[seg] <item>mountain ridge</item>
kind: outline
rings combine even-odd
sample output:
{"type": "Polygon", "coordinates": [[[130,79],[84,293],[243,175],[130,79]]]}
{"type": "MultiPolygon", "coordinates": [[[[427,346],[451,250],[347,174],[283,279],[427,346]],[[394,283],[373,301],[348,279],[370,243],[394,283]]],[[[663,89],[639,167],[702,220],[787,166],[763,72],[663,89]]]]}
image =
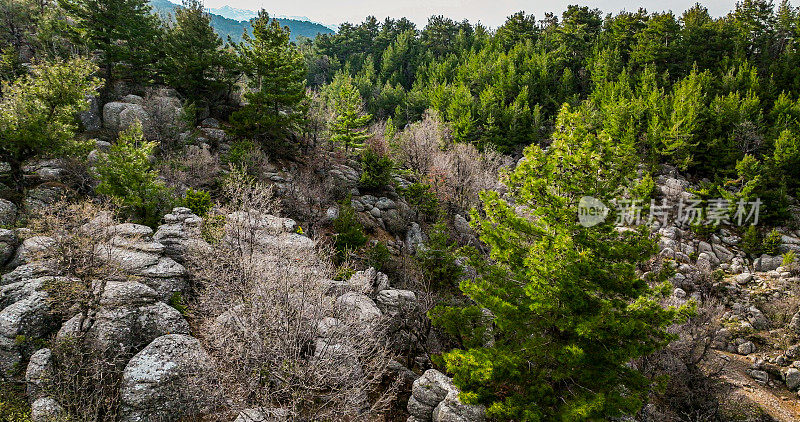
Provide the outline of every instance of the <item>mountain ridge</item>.
{"type": "MultiPolygon", "coordinates": [[[[230,39],[234,42],[241,42],[243,33],[249,31],[251,27],[249,20],[258,14],[250,10],[232,8],[226,5],[219,8],[208,8],[207,10],[211,18],[211,24],[217,34],[224,40],[230,39]],[[239,16],[247,19],[236,19],[228,16],[239,16]],[[221,11],[231,14],[227,16],[218,13],[221,11]],[[254,15],[250,18],[246,18],[250,14],[254,15]]],[[[297,41],[300,37],[313,38],[320,34],[331,34],[335,31],[322,24],[308,20],[296,19],[290,17],[274,16],[282,25],[289,27],[292,41],[297,41]]],[[[166,19],[174,14],[175,10],[181,6],[168,0],[148,0],[154,12],[166,19]]]]}

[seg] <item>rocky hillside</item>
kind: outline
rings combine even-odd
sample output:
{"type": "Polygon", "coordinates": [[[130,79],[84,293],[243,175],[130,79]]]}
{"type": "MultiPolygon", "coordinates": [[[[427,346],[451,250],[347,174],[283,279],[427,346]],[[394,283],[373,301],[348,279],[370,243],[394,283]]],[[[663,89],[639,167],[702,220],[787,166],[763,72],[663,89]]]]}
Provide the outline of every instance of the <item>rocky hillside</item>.
{"type": "MultiPolygon", "coordinates": [[[[24,382],[34,422],[79,411],[110,411],[121,421],[172,420],[178,416],[213,415],[213,420],[289,420],[299,416],[370,415],[415,421],[483,421],[483,407],[463,405],[450,378],[430,367],[442,334],[420,322],[420,314],[435,297],[427,289],[399,278],[397,288],[386,274],[370,267],[343,277],[326,252],[326,226],[339,218],[344,206],[323,195],[308,194],[309,177],[330,191],[348,195],[355,216],[373,240],[385,243],[391,260],[411,257],[427,248],[426,219],[399,191],[413,182],[395,175],[396,189],[363,192],[361,163],[344,160],[320,165],[309,175],[307,164],[267,160],[261,164],[263,184],[222,188],[232,204],[200,217],[186,207],[173,208],[155,228],[119,221],[100,204],[66,205],[67,198],[79,199],[67,160],[34,160],[24,165],[26,194],[18,204],[0,199],[0,259],[3,265],[0,299],[0,362],[7,381],[24,382]],[[310,410],[293,398],[310,387],[330,391],[331,405],[310,410]],[[258,397],[260,383],[250,385],[242,381],[260,364],[271,371],[273,397],[258,397]],[[112,405],[76,396],[75,382],[112,401],[112,405]],[[300,220],[271,216],[279,202],[300,220]],[[278,363],[292,358],[297,366],[289,372],[278,363]]],[[[800,251],[800,232],[779,228],[775,254],[752,257],[743,251],[742,231],[735,226],[704,234],[685,223],[655,224],[650,227],[657,237],[662,263],[674,263],[673,291],[665,306],[691,302],[713,313],[690,343],[704,351],[698,363],[709,377],[719,407],[725,409],[724,393],[736,392],[736,413],[750,407],[774,420],[792,420],[797,416],[793,395],[800,385],[800,313],[796,296],[800,274],[796,262],[786,262],[780,253],[800,251]]],[[[155,96],[126,95],[80,115],[90,133],[116,133],[140,122],[144,133],[156,136],[160,120],[180,113],[182,102],[166,89],[155,96]]],[[[205,155],[212,164],[233,147],[220,121],[206,119],[203,124],[177,136],[191,141],[178,154],[192,161],[205,155]]],[[[656,179],[657,199],[675,201],[692,198],[692,184],[667,166],[656,179]]],[[[672,420],[672,410],[660,396],[644,409],[643,420],[672,420]]],[[[478,244],[465,218],[456,214],[453,227],[461,243],[478,244]]],[[[87,161],[94,164],[108,153],[109,143],[97,139],[87,161]]],[[[184,175],[171,182],[194,183],[184,175]]]]}

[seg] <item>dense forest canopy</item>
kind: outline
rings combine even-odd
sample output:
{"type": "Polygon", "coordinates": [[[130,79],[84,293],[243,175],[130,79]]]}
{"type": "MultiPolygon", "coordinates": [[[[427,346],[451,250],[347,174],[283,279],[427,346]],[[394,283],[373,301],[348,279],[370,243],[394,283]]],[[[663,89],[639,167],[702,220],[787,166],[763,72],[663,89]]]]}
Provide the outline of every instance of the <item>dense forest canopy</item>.
{"type": "Polygon", "coordinates": [[[645,164],[667,163],[727,187],[748,185],[749,192],[769,199],[772,216],[786,213],[783,193],[795,196],[800,186],[796,151],[798,147],[800,76],[800,12],[785,0],[778,5],[768,1],[743,0],[728,15],[714,19],[700,3],[682,13],[637,11],[608,14],[583,6],[570,6],[560,17],[552,14],[536,17],[518,11],[496,30],[435,15],[422,30],[405,19],[379,21],[372,16],[359,24],[342,24],[338,32],[301,43],[308,65],[308,83],[313,87],[325,86],[340,72],[351,76],[364,99],[367,111],[377,119],[390,119],[398,127],[420,119],[427,109],[432,109],[451,124],[455,140],[512,153],[532,143],[546,143],[563,103],[581,107],[588,116],[597,116],[597,129],[617,138],[632,138],[645,164]],[[743,169],[758,168],[755,173],[743,169]]]}
{"type": "MultiPolygon", "coordinates": [[[[572,4],[562,15],[514,13],[498,29],[433,15],[422,29],[406,18],[367,19],[312,38],[261,11],[254,19],[237,27],[242,37],[222,37],[219,21],[197,0],[187,0],[166,17],[145,0],[0,0],[0,195],[4,222],[23,225],[60,206],[53,188],[85,200],[86,211],[44,225],[58,241],[80,235],[105,204],[143,238],[160,233],[188,265],[173,279],[188,283],[165,298],[189,331],[187,306],[197,306],[196,345],[215,352],[227,384],[179,409],[187,415],[270,407],[303,420],[348,420],[385,413],[391,400],[371,399],[394,391],[383,378],[390,356],[406,372],[440,369],[452,375],[452,391],[421,406],[405,396],[404,409],[430,417],[443,403],[499,421],[616,420],[659,400],[675,412],[701,412],[711,400],[702,366],[716,332],[686,332],[718,317],[715,300],[759,277],[785,280],[800,275],[794,251],[800,252],[800,220],[800,11],[787,1],[743,0],[727,15],[713,18],[700,3],[680,14],[640,10],[615,14],[572,4]],[[676,198],[697,200],[702,211],[690,222],[617,225],[613,218],[586,226],[578,219],[580,201],[587,197],[608,205],[619,198],[653,205],[674,189],[676,198]],[[717,198],[736,203],[763,202],[760,228],[707,223],[708,202],[717,198]],[[340,337],[329,319],[303,318],[307,303],[293,291],[307,284],[325,307],[357,311],[352,333],[340,337]],[[679,359],[691,388],[671,402],[657,383],[679,359]],[[223,316],[237,322],[237,312],[251,314],[243,334],[223,326],[230,351],[215,343],[219,333],[209,329],[223,316]],[[318,371],[327,341],[338,342],[330,367],[351,370],[343,389],[336,372],[318,371]],[[691,350],[684,355],[664,349],[677,341],[691,350]],[[315,269],[292,269],[310,256],[315,269]],[[288,340],[282,328],[297,325],[296,336],[288,340]],[[385,328],[362,324],[387,317],[385,328]],[[713,315],[692,326],[691,317],[713,315]],[[203,253],[186,258],[193,247],[203,253]]],[[[66,364],[70,353],[56,352],[62,385],[52,393],[74,416],[92,410],[111,419],[129,397],[119,397],[122,365],[97,365],[114,374],[96,385],[66,364]]],[[[93,318],[106,287],[95,288],[94,239],[59,256],[66,276],[62,318],[93,318]]],[[[765,316],[748,301],[728,305],[750,323],[748,334],[726,338],[719,349],[756,350],[745,338],[765,316]]],[[[18,266],[38,252],[24,236],[0,226],[8,243],[2,264],[18,266]]],[[[160,265],[164,246],[114,237],[107,241],[160,265]]],[[[19,367],[39,342],[1,339],[19,367]]],[[[794,302],[777,311],[785,319],[799,306],[794,302]]],[[[171,411],[158,396],[155,411],[171,411]]],[[[800,336],[800,310],[792,321],[800,336]]]]}

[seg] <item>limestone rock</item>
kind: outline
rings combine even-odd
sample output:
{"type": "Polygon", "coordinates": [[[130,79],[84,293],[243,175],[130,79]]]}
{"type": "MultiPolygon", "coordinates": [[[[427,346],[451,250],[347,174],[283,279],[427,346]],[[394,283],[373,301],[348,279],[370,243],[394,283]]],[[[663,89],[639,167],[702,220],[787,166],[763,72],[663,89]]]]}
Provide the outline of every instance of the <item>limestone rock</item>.
{"type": "Polygon", "coordinates": [[[462,403],[458,397],[458,391],[453,388],[447,395],[433,410],[432,419],[435,422],[483,422],[485,419],[485,408],[482,406],[467,405],[462,403]]]}
{"type": "Polygon", "coordinates": [[[50,397],[43,397],[34,401],[31,407],[31,420],[34,422],[51,422],[63,420],[66,413],[62,406],[54,399],[50,397]]]}
{"type": "Polygon", "coordinates": [[[788,389],[793,390],[797,389],[800,384],[800,370],[793,368],[789,368],[786,372],[784,376],[786,385],[788,389]]]}
{"type": "Polygon", "coordinates": [[[11,226],[15,223],[17,216],[18,209],[15,204],[7,200],[0,198],[0,226],[11,226]]]}
{"type": "Polygon", "coordinates": [[[32,262],[41,258],[54,248],[56,244],[56,242],[53,238],[45,236],[35,236],[24,240],[18,248],[14,257],[7,267],[14,268],[32,262]]]}
{"type": "Polygon", "coordinates": [[[207,409],[209,394],[194,381],[208,377],[213,373],[213,363],[197,339],[181,334],[171,334],[157,338],[129,361],[123,372],[122,380],[120,420],[124,422],[140,422],[165,419],[174,420],[198,414],[207,409]]]}
{"type": "MultiPolygon", "coordinates": [[[[4,229],[0,228],[0,268],[2,268],[14,255],[16,248],[19,243],[18,239],[12,230],[4,229]]],[[[0,214],[2,214],[1,210],[0,214]]]]}
{"type": "Polygon", "coordinates": [[[36,399],[43,393],[43,389],[47,386],[51,379],[52,375],[52,354],[50,349],[46,348],[37,351],[31,356],[25,373],[26,389],[27,394],[30,399],[36,399]]]}
{"type": "Polygon", "coordinates": [[[339,297],[336,301],[336,306],[341,309],[344,315],[355,318],[364,322],[374,322],[381,318],[382,314],[374,301],[364,294],[349,292],[339,297]]]}

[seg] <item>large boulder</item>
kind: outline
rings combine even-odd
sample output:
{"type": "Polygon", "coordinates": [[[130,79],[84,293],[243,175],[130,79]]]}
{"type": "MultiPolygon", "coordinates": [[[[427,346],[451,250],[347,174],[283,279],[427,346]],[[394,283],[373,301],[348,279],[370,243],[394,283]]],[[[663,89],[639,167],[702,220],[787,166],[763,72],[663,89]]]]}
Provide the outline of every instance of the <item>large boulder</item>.
{"type": "Polygon", "coordinates": [[[407,409],[412,418],[419,421],[431,421],[434,409],[444,400],[451,391],[457,391],[450,378],[435,369],[429,369],[420,377],[414,381],[412,388],[412,394],[408,402],[407,409]]]}
{"type": "Polygon", "coordinates": [[[189,252],[194,249],[208,250],[209,246],[202,238],[200,230],[202,219],[196,215],[192,213],[190,209],[182,207],[173,208],[172,212],[164,216],[165,225],[160,225],[152,238],[164,246],[164,253],[169,257],[182,264],[186,262],[189,252]]]}
{"type": "Polygon", "coordinates": [[[67,196],[68,190],[66,186],[56,182],[46,182],[26,192],[26,196],[23,202],[25,208],[28,213],[38,213],[47,209],[67,196]]]}
{"type": "Polygon", "coordinates": [[[432,418],[433,422],[483,422],[485,419],[485,408],[481,406],[463,404],[458,397],[459,392],[455,389],[448,392],[447,396],[437,405],[433,411],[432,418]]]}
{"type": "Polygon", "coordinates": [[[0,374],[12,372],[17,369],[24,356],[32,352],[32,348],[36,341],[45,339],[49,335],[57,328],[57,319],[51,311],[51,304],[47,292],[35,291],[27,297],[14,303],[0,311],[0,374]]]}
{"type": "Polygon", "coordinates": [[[19,243],[18,238],[12,230],[4,229],[0,228],[0,268],[2,268],[10,259],[14,255],[16,248],[19,243]]]}
{"type": "Polygon", "coordinates": [[[131,102],[111,102],[106,104],[103,109],[103,123],[105,128],[114,131],[122,131],[132,126],[138,121],[141,125],[143,130],[146,135],[150,134],[151,130],[151,120],[149,115],[142,105],[131,102]]]}
{"type": "Polygon", "coordinates": [[[15,222],[17,218],[17,214],[18,210],[15,204],[7,200],[0,198],[0,226],[12,226],[15,222]]]}
{"type": "Polygon", "coordinates": [[[37,351],[31,356],[25,373],[26,391],[29,399],[37,399],[44,393],[53,376],[52,357],[52,352],[48,347],[37,351]]]}
{"type": "Polygon", "coordinates": [[[345,316],[364,322],[372,323],[377,321],[381,318],[382,314],[380,310],[376,305],[374,301],[367,296],[363,294],[352,292],[341,295],[336,301],[336,305],[345,316]]]}
{"type": "Polygon", "coordinates": [[[203,381],[213,373],[213,363],[196,338],[180,334],[169,334],[156,339],[131,359],[124,370],[122,379],[120,420],[124,422],[140,422],[156,420],[176,420],[201,413],[208,408],[210,398],[203,381]]]}
{"type": "Polygon", "coordinates": [[[151,239],[152,229],[141,225],[126,223],[108,227],[107,229],[112,236],[108,242],[97,245],[95,250],[99,258],[111,266],[119,269],[130,275],[138,277],[142,283],[154,289],[162,301],[167,301],[177,292],[181,292],[186,287],[186,268],[165,255],[165,246],[151,239]]]}
{"type": "Polygon", "coordinates": [[[20,246],[19,246],[13,259],[8,265],[8,267],[13,268],[39,260],[44,257],[55,248],[57,242],[53,238],[45,236],[35,236],[24,240],[20,246]]]}
{"type": "Polygon", "coordinates": [[[761,272],[765,272],[777,269],[779,267],[782,265],[783,260],[782,256],[772,256],[764,254],[755,260],[753,264],[756,271],[761,272]]]}
{"type": "MultiPolygon", "coordinates": [[[[188,334],[190,330],[188,324],[177,310],[157,300],[159,294],[148,286],[132,281],[108,281],[100,297],[99,307],[92,317],[92,321],[85,330],[84,340],[89,342],[94,348],[110,356],[129,355],[139,351],[155,339],[167,334],[188,334]]],[[[61,340],[71,337],[76,337],[80,334],[81,326],[86,326],[83,316],[79,314],[65,323],[59,331],[57,338],[61,340]]]]}
{"type": "Polygon", "coordinates": [[[51,422],[64,420],[66,413],[62,406],[57,401],[51,397],[43,397],[34,401],[31,407],[31,420],[34,422],[51,422]]]}

